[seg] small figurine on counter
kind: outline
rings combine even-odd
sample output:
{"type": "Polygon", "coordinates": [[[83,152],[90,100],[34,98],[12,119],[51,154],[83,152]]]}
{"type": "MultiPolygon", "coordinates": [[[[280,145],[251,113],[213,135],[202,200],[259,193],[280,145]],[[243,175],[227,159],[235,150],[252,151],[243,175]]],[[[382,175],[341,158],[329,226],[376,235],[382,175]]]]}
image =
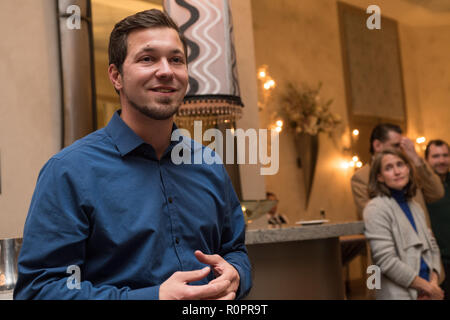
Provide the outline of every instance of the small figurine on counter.
{"type": "Polygon", "coordinates": [[[288,218],[285,215],[277,213],[277,210],[278,200],[275,194],[271,192],[267,192],[265,197],[269,200],[273,200],[277,202],[267,214],[268,224],[269,224],[269,228],[275,228],[279,227],[280,228],[284,225],[288,224],[289,222],[288,218]]]}

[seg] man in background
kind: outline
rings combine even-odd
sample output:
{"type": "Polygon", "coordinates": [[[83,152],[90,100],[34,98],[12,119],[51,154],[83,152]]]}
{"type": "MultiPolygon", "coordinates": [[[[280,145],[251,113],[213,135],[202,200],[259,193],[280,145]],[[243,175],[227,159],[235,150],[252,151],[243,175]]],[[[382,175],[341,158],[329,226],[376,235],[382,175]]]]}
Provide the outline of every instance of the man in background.
{"type": "Polygon", "coordinates": [[[445,296],[444,297],[445,300],[450,300],[450,171],[450,165],[449,144],[442,140],[433,140],[428,143],[425,152],[425,158],[436,174],[439,176],[445,190],[445,196],[441,199],[435,202],[427,203],[427,207],[430,215],[431,226],[440,249],[442,261],[446,276],[444,280],[441,284],[441,287],[444,291],[445,296]]]}
{"type": "MultiPolygon", "coordinates": [[[[400,150],[406,154],[413,164],[415,168],[417,176],[417,181],[418,188],[414,200],[420,204],[425,213],[427,213],[426,203],[437,201],[444,196],[444,189],[440,179],[420,156],[415,152],[414,142],[402,135],[402,131],[400,127],[396,125],[388,123],[376,125],[371,134],[370,143],[370,152],[373,156],[377,153],[388,148],[400,150]]],[[[367,163],[360,169],[355,172],[351,179],[351,183],[352,191],[357,210],[358,218],[362,221],[362,213],[364,208],[369,201],[368,187],[371,164],[367,163]]],[[[428,225],[430,225],[428,214],[426,216],[428,225]]]]}

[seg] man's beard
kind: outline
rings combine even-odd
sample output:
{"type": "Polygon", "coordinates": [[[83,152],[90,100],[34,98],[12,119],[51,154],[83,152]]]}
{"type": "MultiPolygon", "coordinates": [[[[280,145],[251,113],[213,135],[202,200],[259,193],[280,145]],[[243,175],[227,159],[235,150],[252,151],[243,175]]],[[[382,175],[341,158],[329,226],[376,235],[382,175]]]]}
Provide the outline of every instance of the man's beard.
{"type": "Polygon", "coordinates": [[[181,105],[182,101],[178,102],[171,102],[171,98],[160,98],[158,102],[160,106],[139,105],[132,100],[125,94],[126,98],[132,107],[144,115],[152,119],[157,120],[166,120],[170,118],[175,114],[176,114],[178,110],[181,105]]]}

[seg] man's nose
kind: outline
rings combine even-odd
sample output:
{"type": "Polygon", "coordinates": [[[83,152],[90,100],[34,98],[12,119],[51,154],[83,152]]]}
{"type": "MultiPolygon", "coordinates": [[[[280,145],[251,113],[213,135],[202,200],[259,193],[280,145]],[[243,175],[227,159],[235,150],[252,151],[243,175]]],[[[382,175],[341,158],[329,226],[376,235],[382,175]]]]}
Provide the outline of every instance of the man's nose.
{"type": "Polygon", "coordinates": [[[156,76],[164,79],[173,77],[173,71],[170,64],[166,58],[162,58],[164,59],[161,59],[158,65],[158,69],[156,73],[156,76]]]}

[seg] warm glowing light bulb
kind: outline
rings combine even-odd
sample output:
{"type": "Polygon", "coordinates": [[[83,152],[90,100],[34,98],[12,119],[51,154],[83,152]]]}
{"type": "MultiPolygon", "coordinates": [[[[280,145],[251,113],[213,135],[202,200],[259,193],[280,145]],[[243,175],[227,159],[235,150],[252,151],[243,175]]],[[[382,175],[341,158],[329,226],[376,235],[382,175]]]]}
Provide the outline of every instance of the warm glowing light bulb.
{"type": "Polygon", "coordinates": [[[275,131],[279,133],[282,131],[282,128],[278,126],[275,128],[275,131]]]}
{"type": "Polygon", "coordinates": [[[357,162],[359,160],[358,155],[357,157],[356,155],[352,157],[352,161],[357,162]]]}
{"type": "Polygon", "coordinates": [[[349,167],[355,167],[355,162],[354,161],[350,161],[348,164],[349,167]]]}
{"type": "Polygon", "coordinates": [[[349,163],[345,161],[344,160],[341,164],[341,168],[347,170],[349,167],[349,163]]]}
{"type": "Polygon", "coordinates": [[[354,129],[352,133],[354,137],[355,136],[358,136],[359,134],[359,130],[358,129],[354,129]]]}
{"type": "Polygon", "coordinates": [[[266,83],[268,83],[269,87],[274,87],[275,85],[275,81],[274,80],[270,80],[266,83]]]}
{"type": "Polygon", "coordinates": [[[270,85],[267,81],[265,84],[264,82],[264,88],[265,90],[269,90],[270,89],[270,85]]]}
{"type": "Polygon", "coordinates": [[[259,74],[259,78],[265,78],[266,76],[266,72],[264,71],[260,71],[259,74]]]}
{"type": "Polygon", "coordinates": [[[420,144],[424,143],[426,140],[426,138],[422,136],[423,137],[418,137],[416,140],[417,143],[420,144]]]}
{"type": "Polygon", "coordinates": [[[363,165],[361,161],[357,161],[356,163],[356,167],[359,168],[363,167],[361,166],[363,165]]]}
{"type": "Polygon", "coordinates": [[[283,125],[283,121],[282,120],[278,120],[277,122],[276,120],[276,124],[278,127],[282,127],[283,125]]]}
{"type": "Polygon", "coordinates": [[[246,211],[246,207],[244,206],[242,206],[242,211],[245,212],[246,211]]]}

